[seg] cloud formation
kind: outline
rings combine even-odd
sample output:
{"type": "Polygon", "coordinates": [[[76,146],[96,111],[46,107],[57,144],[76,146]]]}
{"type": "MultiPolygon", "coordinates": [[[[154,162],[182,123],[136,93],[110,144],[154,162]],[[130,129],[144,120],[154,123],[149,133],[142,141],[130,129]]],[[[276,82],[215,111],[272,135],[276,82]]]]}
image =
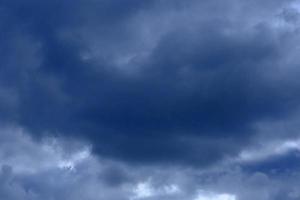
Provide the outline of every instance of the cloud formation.
{"type": "Polygon", "coordinates": [[[204,170],[161,166],[143,166],[138,167],[114,160],[96,157],[87,150],[87,144],[67,141],[56,138],[49,138],[41,142],[36,141],[23,130],[12,127],[0,130],[6,137],[1,136],[1,143],[0,148],[1,152],[12,152],[0,155],[1,168],[0,173],[0,197],[8,200],[63,199],[86,199],[90,200],[103,199],[115,200],[119,199],[126,200],[156,200],[160,199],[169,200],[179,199],[196,200],[244,200],[257,199],[261,200],[286,199],[291,200],[299,198],[298,186],[300,178],[298,170],[268,171],[262,172],[243,169],[239,163],[224,163],[213,168],[204,170]],[[14,138],[18,138],[13,145],[8,146],[2,145],[14,138]],[[69,165],[62,165],[62,163],[69,163],[69,165]]]}
{"type": "Polygon", "coordinates": [[[98,154],[138,163],[148,162],[185,163],[196,165],[206,165],[221,159],[227,155],[238,153],[242,146],[247,145],[256,133],[254,124],[262,121],[283,119],[297,110],[299,85],[294,74],[298,71],[296,67],[297,62],[295,41],[298,41],[297,17],[298,11],[292,9],[291,1],[278,2],[266,1],[261,5],[244,1],[230,1],[224,4],[217,1],[187,2],[189,3],[163,1],[131,2],[125,6],[118,1],[56,1],[40,2],[32,0],[25,2],[20,1],[2,1],[1,7],[3,17],[1,21],[3,46],[1,55],[2,59],[1,87],[2,99],[1,117],[3,122],[20,124],[36,135],[49,132],[57,134],[88,139],[93,145],[94,151],[98,154]]]}
{"type": "Polygon", "coordinates": [[[110,0],[56,0],[50,1],[26,0],[1,0],[0,5],[0,162],[2,168],[0,174],[0,197],[10,200],[21,199],[104,199],[108,200],[159,199],[216,200],[281,199],[298,199],[299,195],[294,187],[298,182],[299,120],[299,45],[300,3],[295,0],[270,0],[258,1],[234,0],[222,1],[218,0],[188,1],[170,0],[132,1],[110,0]],[[284,187],[284,182],[292,183],[284,187]],[[55,180],[63,177],[60,183],[55,180]]]}

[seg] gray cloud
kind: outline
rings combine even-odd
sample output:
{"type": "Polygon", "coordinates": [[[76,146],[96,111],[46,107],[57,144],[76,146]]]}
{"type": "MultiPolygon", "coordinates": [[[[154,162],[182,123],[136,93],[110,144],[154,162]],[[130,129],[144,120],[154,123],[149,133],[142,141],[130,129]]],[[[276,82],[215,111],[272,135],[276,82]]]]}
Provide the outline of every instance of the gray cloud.
{"type": "Polygon", "coordinates": [[[93,145],[95,153],[140,164],[158,162],[200,165],[208,165],[221,159],[225,156],[237,154],[242,147],[249,144],[256,133],[254,124],[264,120],[281,120],[290,115],[298,108],[298,98],[297,63],[295,42],[299,40],[295,20],[288,20],[288,14],[295,15],[295,10],[289,10],[293,1],[276,2],[266,1],[262,4],[240,1],[224,3],[217,1],[189,2],[189,3],[153,1],[148,3],[137,2],[122,6],[116,1],[74,1],[71,6],[68,1],[40,3],[33,0],[25,4],[18,1],[1,3],[2,15],[3,39],[1,84],[3,93],[1,118],[4,123],[20,124],[38,137],[43,133],[54,133],[65,136],[83,138],[90,141],[93,145]]]}
{"type": "Polygon", "coordinates": [[[257,199],[298,199],[299,195],[295,187],[299,181],[298,166],[299,88],[299,6],[296,0],[267,0],[263,1],[230,0],[225,2],[216,0],[208,1],[150,1],[90,0],[36,1],[2,0],[0,4],[0,61],[0,164],[2,168],[0,174],[0,197],[10,200],[21,199],[98,199],[115,200],[154,199],[220,200],[236,198],[240,200],[257,199]]]}
{"type": "MultiPolygon", "coordinates": [[[[228,199],[233,200],[237,199],[242,200],[258,199],[260,200],[283,199],[298,199],[299,172],[293,170],[265,172],[245,170],[235,163],[225,163],[206,170],[171,167],[147,166],[139,167],[127,165],[126,163],[94,157],[92,154],[87,154],[78,161],[73,157],[80,157],[78,153],[78,148],[71,150],[69,149],[70,143],[66,144],[62,139],[51,138],[57,142],[48,144],[46,151],[44,142],[39,142],[32,140],[27,133],[22,132],[23,137],[19,137],[19,140],[15,142],[15,146],[11,147],[1,145],[1,152],[14,148],[14,154],[9,155],[7,161],[12,160],[16,161],[4,164],[1,155],[0,190],[0,196],[8,200],[31,199],[91,199],[89,200],[100,199],[112,200],[119,199],[130,200],[134,199],[139,200],[173,199],[202,200],[224,200],[228,199]],[[47,159],[51,165],[41,165],[39,157],[35,156],[31,149],[33,149],[47,159]],[[19,167],[29,159],[32,165],[32,170],[25,170],[19,167]],[[62,165],[60,164],[69,162],[69,164],[62,165]],[[27,155],[32,155],[28,159],[27,155]],[[73,163],[73,167],[68,167],[73,163]],[[69,155],[63,157],[60,155],[69,155]]],[[[10,137],[13,138],[17,135],[21,135],[15,129],[10,127],[5,129],[10,131],[10,137]]]]}

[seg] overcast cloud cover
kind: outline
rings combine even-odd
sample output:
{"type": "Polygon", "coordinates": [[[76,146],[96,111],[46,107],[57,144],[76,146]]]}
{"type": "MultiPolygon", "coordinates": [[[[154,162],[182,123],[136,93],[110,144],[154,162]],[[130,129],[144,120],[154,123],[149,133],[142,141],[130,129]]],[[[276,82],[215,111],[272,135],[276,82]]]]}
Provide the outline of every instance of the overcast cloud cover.
{"type": "Polygon", "coordinates": [[[300,199],[300,119],[300,56],[300,2],[296,0],[78,0],[0,0],[0,199],[11,200],[66,200],[254,200],[296,200],[300,199]]]}

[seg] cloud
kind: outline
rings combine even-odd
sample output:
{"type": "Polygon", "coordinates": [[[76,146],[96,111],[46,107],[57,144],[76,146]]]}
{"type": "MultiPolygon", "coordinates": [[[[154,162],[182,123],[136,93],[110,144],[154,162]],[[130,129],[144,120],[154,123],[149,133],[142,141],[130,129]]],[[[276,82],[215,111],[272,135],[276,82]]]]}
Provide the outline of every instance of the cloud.
{"type": "MultiPolygon", "coordinates": [[[[48,151],[45,151],[45,145],[43,141],[35,141],[25,132],[17,128],[10,127],[6,127],[6,132],[10,131],[9,137],[14,138],[19,138],[12,147],[1,145],[1,152],[8,151],[13,148],[15,152],[6,157],[7,163],[3,163],[3,159],[1,156],[0,185],[0,196],[8,200],[33,199],[76,199],[88,199],[92,200],[97,199],[114,200],[118,199],[129,200],[137,199],[144,200],[154,200],[161,199],[168,200],[172,199],[203,200],[245,200],[256,199],[260,200],[283,199],[287,199],[291,200],[299,198],[298,188],[299,182],[299,173],[295,171],[262,172],[245,170],[235,163],[218,165],[213,169],[189,169],[185,168],[158,166],[135,166],[129,165],[123,162],[101,158],[90,155],[80,162],[73,163],[73,168],[60,166],[61,155],[65,155],[69,158],[77,157],[78,153],[78,148],[70,148],[70,142],[66,142],[61,138],[52,138],[57,141],[55,145],[48,146],[48,151]],[[32,170],[20,170],[22,163],[31,163],[32,170]],[[53,165],[41,164],[43,156],[53,165]],[[41,156],[37,156],[31,151],[33,150],[41,156]],[[23,137],[20,137],[20,132],[22,132],[23,137]],[[16,162],[8,162],[13,159],[16,162]],[[112,170],[110,174],[108,170],[112,170]],[[24,148],[27,146],[31,148],[24,148]]],[[[86,144],[81,144],[81,146],[87,148],[86,144]]],[[[78,143],[73,145],[78,147],[78,143]]],[[[1,140],[5,144],[5,140],[1,140]]]]}
{"type": "Polygon", "coordinates": [[[98,0],[57,0],[41,2],[37,0],[1,0],[0,8],[0,198],[11,200],[57,199],[118,200],[264,200],[300,199],[298,188],[299,182],[299,88],[299,3],[294,0],[273,0],[257,1],[236,0],[222,1],[216,0],[204,1],[154,0],[150,1],[98,0]]]}
{"type": "Polygon", "coordinates": [[[253,168],[249,170],[238,163],[223,163],[208,169],[179,167],[175,166],[134,166],[127,163],[101,157],[86,153],[89,145],[81,141],[66,141],[62,138],[49,138],[44,141],[36,141],[23,129],[15,127],[2,127],[0,152],[12,152],[4,157],[1,153],[0,188],[0,196],[8,200],[65,199],[114,200],[118,199],[127,200],[156,200],[160,199],[167,200],[181,199],[194,200],[245,200],[256,199],[261,200],[286,199],[291,200],[299,198],[298,188],[300,177],[298,171],[288,167],[289,170],[273,171],[256,171],[262,168],[253,168]],[[71,160],[78,160],[72,163],[72,167],[66,166],[61,167],[61,162],[71,162],[71,160]],[[13,144],[7,145],[8,141],[12,140],[13,144]]]}
{"type": "Polygon", "coordinates": [[[283,119],[297,109],[299,84],[296,76],[298,59],[294,56],[296,51],[295,43],[299,40],[295,25],[293,29],[274,26],[274,22],[284,20],[289,23],[286,12],[290,5],[290,0],[276,4],[267,0],[263,5],[241,1],[225,3],[220,7],[218,1],[181,3],[165,1],[133,2],[121,7],[119,1],[67,1],[42,3],[32,0],[25,3],[18,1],[3,1],[0,6],[4,17],[1,21],[3,39],[1,85],[3,93],[1,118],[4,123],[14,123],[22,126],[38,137],[44,134],[53,133],[64,136],[82,138],[92,143],[94,153],[141,164],[146,163],[188,164],[205,166],[220,160],[228,155],[238,154],[242,147],[249,144],[256,133],[254,124],[264,120],[276,120],[283,119]],[[216,15],[208,14],[215,10],[216,15]]]}
{"type": "MultiPolygon", "coordinates": [[[[297,21],[298,12],[293,1],[265,1],[264,3],[240,1],[230,1],[224,4],[217,1],[187,2],[154,1],[148,2],[133,1],[125,6],[118,1],[95,0],[81,1],[54,1],[43,3],[33,0],[25,2],[15,1],[1,1],[1,42],[3,46],[1,54],[0,118],[3,124],[16,124],[22,127],[38,140],[47,135],[55,135],[61,137],[82,139],[91,144],[92,152],[100,157],[113,158],[127,163],[143,165],[153,164],[181,165],[206,167],[230,157],[239,155],[244,148],[251,145],[258,135],[265,135],[258,129],[257,124],[275,123],[288,119],[297,112],[299,104],[299,94],[297,44],[299,40],[297,21]]],[[[60,162],[61,166],[71,166],[86,155],[80,153],[76,156],[60,162]]],[[[273,138],[281,137],[283,135],[274,133],[273,138]]],[[[38,165],[54,164],[45,162],[38,165]]]]}
{"type": "Polygon", "coordinates": [[[239,157],[239,159],[243,162],[253,162],[263,160],[265,160],[271,157],[283,155],[285,155],[291,152],[295,151],[299,151],[300,146],[299,144],[299,140],[290,140],[292,141],[276,142],[276,144],[273,140],[273,144],[269,144],[264,146],[264,147],[250,150],[246,150],[242,151],[239,157]]]}
{"type": "Polygon", "coordinates": [[[198,200],[234,200],[237,198],[233,195],[227,194],[208,194],[202,193],[200,192],[199,196],[195,199],[198,200]]]}

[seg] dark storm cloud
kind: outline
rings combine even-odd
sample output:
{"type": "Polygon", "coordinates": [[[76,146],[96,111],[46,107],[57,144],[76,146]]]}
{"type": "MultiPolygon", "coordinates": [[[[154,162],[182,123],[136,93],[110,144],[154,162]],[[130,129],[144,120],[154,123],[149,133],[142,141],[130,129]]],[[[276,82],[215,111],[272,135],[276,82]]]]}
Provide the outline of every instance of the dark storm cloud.
{"type": "Polygon", "coordinates": [[[74,1],[49,1],[43,2],[31,0],[26,2],[20,1],[1,1],[1,82],[1,118],[4,123],[16,123],[29,129],[35,136],[47,132],[86,139],[93,144],[95,152],[101,155],[115,157],[132,162],[150,162],[185,163],[206,165],[218,160],[229,154],[237,153],[241,146],[247,144],[255,133],[253,124],[262,120],[272,120],[281,119],[295,111],[299,103],[299,83],[288,75],[294,73],[293,65],[288,62],[288,57],[294,53],[293,41],[297,41],[296,31],[276,29],[273,25],[273,19],[286,20],[289,14],[279,15],[290,1],[276,4],[272,1],[266,1],[261,5],[252,4],[242,1],[230,1],[226,4],[215,1],[190,2],[186,3],[164,1],[108,1],[104,0],[74,1]],[[284,77],[279,74],[282,65],[287,65],[284,77]]]}

